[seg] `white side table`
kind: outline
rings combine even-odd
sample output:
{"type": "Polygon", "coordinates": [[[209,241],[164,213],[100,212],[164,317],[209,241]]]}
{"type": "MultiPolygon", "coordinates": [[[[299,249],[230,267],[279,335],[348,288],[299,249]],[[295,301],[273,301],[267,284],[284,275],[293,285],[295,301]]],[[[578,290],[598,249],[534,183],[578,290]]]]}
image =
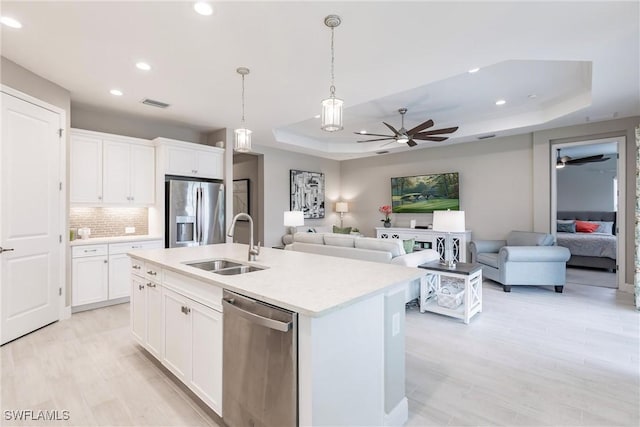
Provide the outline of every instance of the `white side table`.
{"type": "Polygon", "coordinates": [[[420,312],[429,311],[461,319],[467,324],[474,315],[482,311],[482,269],[479,264],[461,263],[457,263],[455,268],[449,268],[437,262],[432,262],[418,266],[428,271],[426,276],[421,279],[420,290],[420,312]],[[455,308],[449,308],[438,305],[437,298],[437,294],[441,286],[441,279],[443,276],[464,280],[464,292],[463,301],[461,305],[455,308]]]}

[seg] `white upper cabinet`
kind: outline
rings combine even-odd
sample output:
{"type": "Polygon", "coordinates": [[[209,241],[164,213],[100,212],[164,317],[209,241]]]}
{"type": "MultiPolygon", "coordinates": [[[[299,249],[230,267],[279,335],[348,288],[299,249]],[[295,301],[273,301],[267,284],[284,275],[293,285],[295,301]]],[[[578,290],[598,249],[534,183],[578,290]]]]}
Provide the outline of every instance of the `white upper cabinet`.
{"type": "Polygon", "coordinates": [[[72,203],[81,203],[102,204],[102,139],[82,135],[78,135],[71,133],[70,158],[70,199],[72,203]]]}
{"type": "Polygon", "coordinates": [[[159,159],[162,159],[158,163],[160,170],[163,174],[217,179],[223,179],[224,166],[224,149],[204,145],[173,140],[165,138],[156,138],[155,141],[159,150],[159,159]]]}
{"type": "Polygon", "coordinates": [[[112,205],[134,205],[141,206],[154,204],[155,198],[155,148],[151,142],[134,138],[124,137],[74,129],[72,133],[71,164],[71,204],[112,205]],[[90,161],[91,165],[85,164],[90,161]]]}

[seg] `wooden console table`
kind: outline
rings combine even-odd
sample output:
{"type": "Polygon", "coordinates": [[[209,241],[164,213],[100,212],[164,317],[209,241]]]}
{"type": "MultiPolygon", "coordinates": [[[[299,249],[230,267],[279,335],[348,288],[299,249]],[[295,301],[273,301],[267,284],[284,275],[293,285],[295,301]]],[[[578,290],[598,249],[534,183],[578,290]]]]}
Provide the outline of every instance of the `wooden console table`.
{"type": "MultiPolygon", "coordinates": [[[[440,259],[444,261],[446,232],[438,232],[431,229],[401,228],[389,227],[391,228],[380,227],[376,227],[376,238],[387,238],[404,240],[413,238],[422,248],[431,249],[435,249],[440,255],[440,259]]],[[[468,256],[468,243],[471,239],[471,230],[458,233],[451,233],[452,237],[454,261],[458,262],[467,262],[468,256]]]]}

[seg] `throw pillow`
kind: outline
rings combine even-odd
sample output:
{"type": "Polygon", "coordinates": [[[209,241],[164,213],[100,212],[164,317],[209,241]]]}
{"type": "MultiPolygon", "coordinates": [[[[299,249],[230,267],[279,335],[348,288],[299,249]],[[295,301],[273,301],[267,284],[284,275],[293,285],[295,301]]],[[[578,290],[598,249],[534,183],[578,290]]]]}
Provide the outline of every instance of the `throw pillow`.
{"type": "Polygon", "coordinates": [[[575,221],[557,221],[557,232],[575,233],[576,231],[576,225],[575,221]]]}
{"type": "Polygon", "coordinates": [[[313,228],[308,228],[307,231],[309,233],[316,233],[316,230],[313,228]]]}
{"type": "Polygon", "coordinates": [[[344,234],[350,234],[351,232],[352,227],[342,227],[333,226],[333,233],[344,234]]]}
{"type": "Polygon", "coordinates": [[[416,239],[413,238],[409,239],[403,240],[403,245],[406,253],[408,254],[413,252],[415,244],[415,240],[416,239]]]}
{"type": "Polygon", "coordinates": [[[598,228],[598,224],[592,222],[576,220],[576,231],[578,232],[587,233],[591,233],[595,232],[598,228]]]}
{"type": "Polygon", "coordinates": [[[613,221],[591,221],[595,224],[598,224],[598,229],[597,227],[596,233],[600,233],[612,235],[613,233],[613,221]]]}

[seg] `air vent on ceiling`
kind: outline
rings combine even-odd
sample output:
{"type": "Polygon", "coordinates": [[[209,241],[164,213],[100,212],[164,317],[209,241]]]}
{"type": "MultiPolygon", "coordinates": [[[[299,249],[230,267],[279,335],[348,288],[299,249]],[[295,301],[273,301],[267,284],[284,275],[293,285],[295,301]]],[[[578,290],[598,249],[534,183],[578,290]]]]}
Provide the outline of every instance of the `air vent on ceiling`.
{"type": "Polygon", "coordinates": [[[166,108],[170,106],[170,104],[155,100],[147,98],[146,98],[141,101],[144,104],[155,107],[162,108],[166,108]]]}
{"type": "Polygon", "coordinates": [[[380,151],[376,152],[376,154],[380,155],[382,154],[386,154],[390,152],[388,151],[380,151]]]}
{"type": "Polygon", "coordinates": [[[491,134],[487,135],[479,136],[476,138],[480,140],[486,139],[493,138],[497,135],[495,134],[491,134]]]}

